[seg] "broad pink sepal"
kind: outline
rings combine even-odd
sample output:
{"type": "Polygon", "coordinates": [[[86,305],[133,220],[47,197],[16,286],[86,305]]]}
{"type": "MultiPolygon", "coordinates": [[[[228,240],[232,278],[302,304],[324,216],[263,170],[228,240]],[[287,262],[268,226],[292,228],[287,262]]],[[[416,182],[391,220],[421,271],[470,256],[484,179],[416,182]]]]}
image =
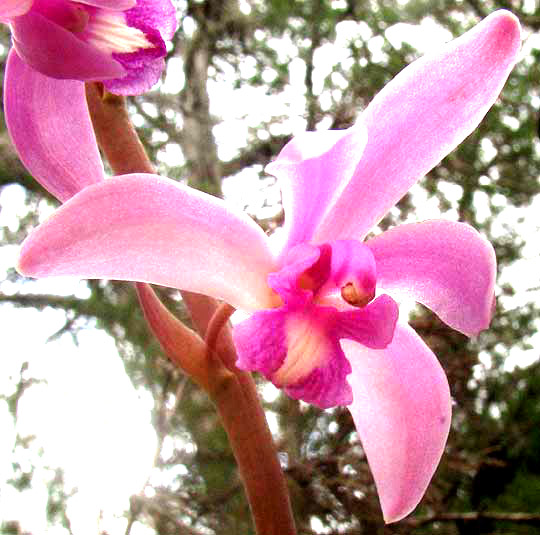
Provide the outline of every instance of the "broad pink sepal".
{"type": "Polygon", "coordinates": [[[360,117],[359,121],[367,128],[368,141],[352,178],[339,198],[326,213],[314,236],[314,242],[321,243],[341,238],[362,239],[419,178],[425,175],[474,130],[497,98],[518,56],[521,40],[519,22],[513,14],[502,10],[493,13],[465,34],[443,46],[440,50],[416,60],[384,87],[360,117]]]}
{"type": "Polygon", "coordinates": [[[443,452],[450,427],[451,415],[451,402],[448,383],[443,370],[433,353],[410,326],[397,324],[392,343],[386,349],[378,350],[370,349],[346,340],[341,342],[345,353],[351,363],[353,372],[348,379],[355,399],[349,407],[374,477],[385,521],[394,522],[408,515],[419,503],[434,473],[443,452]]]}
{"type": "Polygon", "coordinates": [[[192,291],[216,297],[244,310],[254,310],[269,307],[273,302],[272,293],[266,283],[267,274],[276,268],[264,232],[245,213],[233,211],[221,200],[157,175],[135,174],[112,178],[86,188],[63,205],[28,237],[23,244],[19,263],[19,272],[35,277],[71,275],[87,278],[105,278],[148,282],[192,291]]]}

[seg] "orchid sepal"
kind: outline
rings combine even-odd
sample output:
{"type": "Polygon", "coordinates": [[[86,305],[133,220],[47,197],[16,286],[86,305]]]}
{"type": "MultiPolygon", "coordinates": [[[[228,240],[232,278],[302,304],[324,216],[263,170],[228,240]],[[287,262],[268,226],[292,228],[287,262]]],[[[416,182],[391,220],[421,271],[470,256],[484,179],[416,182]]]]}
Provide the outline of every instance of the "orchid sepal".
{"type": "Polygon", "coordinates": [[[346,340],[342,342],[343,349],[352,366],[352,372],[348,379],[354,394],[354,401],[349,407],[372,473],[374,477],[385,521],[389,523],[398,521],[412,512],[424,494],[443,453],[451,424],[451,398],[447,379],[443,369],[432,352],[411,327],[398,323],[391,343],[387,348],[379,350],[370,349],[346,340]]]}
{"type": "Polygon", "coordinates": [[[80,275],[87,278],[105,278],[147,282],[202,293],[228,302],[237,308],[250,311],[273,305],[276,297],[266,283],[267,274],[275,269],[275,261],[264,233],[245,213],[232,210],[221,200],[157,175],[133,174],[109,179],[87,187],[65,203],[23,242],[18,269],[21,273],[36,277],[66,275],[80,275]]]}
{"type": "Polygon", "coordinates": [[[57,80],[43,75],[33,69],[18,57],[15,51],[11,50],[8,57],[5,76],[4,99],[4,110],[9,134],[22,162],[35,179],[42,184],[44,188],[61,201],[65,201],[82,189],[104,179],[104,170],[89,115],[83,83],[72,80],[57,80]]]}

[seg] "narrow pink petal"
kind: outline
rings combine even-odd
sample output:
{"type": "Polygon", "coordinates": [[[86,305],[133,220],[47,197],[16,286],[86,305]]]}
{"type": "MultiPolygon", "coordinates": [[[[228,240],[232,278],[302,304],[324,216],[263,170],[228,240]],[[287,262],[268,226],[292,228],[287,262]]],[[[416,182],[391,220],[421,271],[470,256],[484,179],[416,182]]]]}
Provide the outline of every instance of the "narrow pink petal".
{"type": "Polygon", "coordinates": [[[0,7],[0,20],[6,20],[15,17],[20,16],[28,12],[32,6],[33,0],[2,0],[0,7]]]}
{"type": "Polygon", "coordinates": [[[307,132],[293,138],[282,150],[276,159],[266,167],[266,171],[279,179],[282,192],[285,215],[285,233],[287,237],[283,248],[284,253],[293,246],[310,241],[313,233],[334,199],[338,197],[346,184],[350,179],[362,154],[366,141],[366,132],[362,126],[356,126],[347,130],[335,131],[307,132]]]}
{"type": "Polygon", "coordinates": [[[58,209],[52,217],[34,231],[25,241],[22,248],[19,268],[23,274],[35,277],[71,275],[87,278],[106,278],[147,282],[203,293],[224,300],[238,308],[251,310],[272,306],[272,296],[265,277],[276,268],[265,234],[246,214],[231,211],[223,201],[170,180],[153,175],[133,174],[109,179],[85,189],[58,209]]]}
{"type": "Polygon", "coordinates": [[[31,174],[52,194],[63,202],[85,187],[103,179],[103,168],[87,108],[83,83],[77,81],[57,80],[44,76],[31,68],[18,57],[12,49],[8,58],[5,77],[4,109],[9,133],[21,160],[31,174]]]}
{"type": "Polygon", "coordinates": [[[368,241],[367,245],[372,250],[376,260],[378,285],[393,294],[398,294],[412,298],[434,311],[442,320],[453,328],[471,336],[488,327],[492,316],[496,270],[496,258],[491,244],[467,224],[439,220],[398,226],[368,241]]]}
{"type": "Polygon", "coordinates": [[[78,3],[94,6],[100,8],[119,11],[124,11],[133,7],[137,4],[137,0],[78,0],[78,3]]]}
{"type": "Polygon", "coordinates": [[[342,346],[352,366],[352,373],[349,377],[354,399],[349,408],[354,420],[376,484],[385,522],[394,522],[409,514],[420,501],[430,481],[442,455],[450,427],[451,413],[451,402],[447,379],[435,356],[409,325],[397,325],[392,343],[386,349],[378,350],[369,349],[351,341],[342,341],[342,346]]]}
{"type": "Polygon", "coordinates": [[[111,56],[77,38],[75,34],[52,22],[38,13],[31,12],[21,17],[17,17],[11,24],[15,50],[24,61],[43,74],[55,78],[88,81],[97,81],[125,76],[125,69],[111,56]]]}
{"type": "Polygon", "coordinates": [[[474,130],[495,101],[516,61],[520,46],[520,25],[515,16],[506,11],[499,11],[492,14],[467,33],[447,44],[439,50],[416,61],[406,68],[378,94],[359,119],[368,129],[368,142],[353,177],[316,232],[314,242],[319,243],[339,238],[361,239],[409,189],[414,183],[436,165],[474,130]]]}

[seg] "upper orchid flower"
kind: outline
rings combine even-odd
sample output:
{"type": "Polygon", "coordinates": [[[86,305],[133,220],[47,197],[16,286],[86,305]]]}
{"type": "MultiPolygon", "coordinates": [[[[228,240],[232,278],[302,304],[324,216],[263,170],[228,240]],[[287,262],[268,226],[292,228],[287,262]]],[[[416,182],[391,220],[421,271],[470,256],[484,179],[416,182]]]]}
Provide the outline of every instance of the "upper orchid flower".
{"type": "Polygon", "coordinates": [[[38,72],[56,79],[68,79],[84,81],[103,81],[107,90],[119,94],[139,94],[151,88],[157,81],[163,69],[166,50],[164,39],[171,39],[176,27],[175,9],[170,0],[29,0],[6,0],[0,8],[0,21],[8,23],[12,29],[14,50],[21,59],[38,72]]]}
{"type": "Polygon", "coordinates": [[[363,241],[370,230],[409,188],[473,131],[497,97],[517,57],[520,44],[520,25],[512,13],[497,11],[466,34],[409,66],[382,90],[363,113],[356,126],[342,132],[307,132],[293,139],[267,169],[281,181],[286,218],[285,239],[278,251],[273,251],[266,235],[247,215],[232,210],[222,201],[159,176],[138,174],[118,177],[91,185],[70,199],[23,243],[19,271],[35,277],[62,275],[142,281],[208,294],[253,314],[233,330],[239,356],[238,367],[260,371],[291,395],[325,407],[346,403],[351,411],[376,482],[385,519],[394,522],[409,513],[420,500],[440,459],[450,426],[451,406],[447,380],[434,354],[406,323],[397,323],[397,305],[387,293],[410,296],[432,309],[448,325],[470,336],[489,326],[494,297],[495,259],[491,245],[466,224],[438,221],[403,225],[363,241]]]}

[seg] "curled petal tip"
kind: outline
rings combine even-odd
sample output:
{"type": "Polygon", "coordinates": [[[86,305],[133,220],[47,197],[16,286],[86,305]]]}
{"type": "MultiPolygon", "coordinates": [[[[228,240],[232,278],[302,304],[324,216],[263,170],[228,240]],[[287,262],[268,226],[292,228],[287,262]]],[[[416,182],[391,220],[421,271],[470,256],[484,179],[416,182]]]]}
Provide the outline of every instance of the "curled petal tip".
{"type": "Polygon", "coordinates": [[[521,46],[522,37],[521,32],[521,25],[518,18],[512,13],[506,10],[500,10],[493,13],[484,20],[484,24],[489,27],[489,31],[493,34],[493,38],[499,47],[500,52],[504,54],[509,54],[510,58],[513,54],[515,63],[521,46]]]}
{"type": "Polygon", "coordinates": [[[492,19],[494,23],[498,24],[501,31],[514,38],[521,40],[521,26],[518,18],[511,12],[507,10],[503,9],[496,11],[486,18],[486,20],[492,19]]]}

